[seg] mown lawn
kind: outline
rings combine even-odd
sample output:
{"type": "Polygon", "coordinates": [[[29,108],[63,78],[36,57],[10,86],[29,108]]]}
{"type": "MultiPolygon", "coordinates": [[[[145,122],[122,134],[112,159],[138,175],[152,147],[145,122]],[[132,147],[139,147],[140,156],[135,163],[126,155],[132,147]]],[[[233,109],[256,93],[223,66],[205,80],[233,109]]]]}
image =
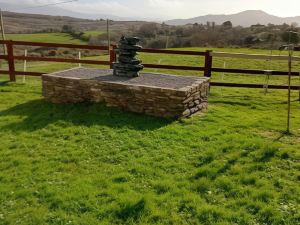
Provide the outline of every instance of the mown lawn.
{"type": "MultiPolygon", "coordinates": [[[[44,102],[41,93],[41,83],[39,78],[26,78],[26,84],[19,78],[17,84],[7,83],[7,76],[1,76],[0,81],[0,133],[1,137],[0,152],[0,224],[300,224],[300,172],[300,104],[298,100],[298,92],[294,91],[292,98],[292,135],[283,135],[286,128],[286,91],[269,90],[268,94],[264,96],[264,90],[217,88],[211,89],[209,110],[205,114],[181,121],[164,120],[125,112],[99,104],[55,105],[44,102]]],[[[214,58],[214,66],[232,68],[286,70],[286,62],[255,60],[246,60],[214,58]]],[[[174,56],[150,54],[140,54],[144,63],[149,63],[203,66],[203,57],[174,56]]],[[[213,81],[255,83],[265,83],[265,76],[253,76],[225,74],[213,74],[213,81]]],[[[69,68],[75,64],[43,63],[28,62],[28,70],[48,72],[69,68]]],[[[214,49],[214,51],[223,51],[267,54],[271,51],[242,49],[214,49]]],[[[287,77],[270,76],[269,84],[287,84],[287,77]]],[[[199,72],[154,70],[160,72],[200,76],[199,72]]],[[[300,65],[294,62],[293,71],[300,71],[300,65]]],[[[108,56],[96,56],[90,58],[108,60],[108,56]]],[[[298,86],[299,78],[293,77],[293,84],[298,86]]],[[[20,61],[17,65],[18,70],[23,69],[20,61]]],[[[189,50],[205,50],[200,47],[189,50]]]]}
{"type": "MultiPolygon", "coordinates": [[[[55,105],[44,101],[41,95],[41,78],[27,78],[24,84],[20,78],[17,83],[7,83],[7,76],[1,76],[0,84],[0,224],[178,224],[300,224],[300,105],[297,92],[292,92],[292,135],[283,135],[286,128],[286,91],[270,90],[266,96],[262,90],[211,88],[209,110],[204,114],[180,121],[159,119],[122,111],[99,104],[55,105]]],[[[244,81],[251,79],[244,75],[244,81]]]]}

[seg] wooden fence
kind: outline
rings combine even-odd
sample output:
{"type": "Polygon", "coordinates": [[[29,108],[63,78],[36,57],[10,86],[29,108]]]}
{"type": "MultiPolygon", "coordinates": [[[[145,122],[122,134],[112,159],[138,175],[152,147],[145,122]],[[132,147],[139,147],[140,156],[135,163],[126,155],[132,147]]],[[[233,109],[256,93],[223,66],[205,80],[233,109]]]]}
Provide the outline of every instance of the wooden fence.
{"type": "MultiPolygon", "coordinates": [[[[0,74],[9,74],[10,81],[15,81],[17,75],[36,76],[40,76],[44,73],[38,72],[33,72],[15,71],[15,60],[52,62],[77,63],[99,65],[106,65],[111,67],[116,60],[116,46],[112,45],[109,49],[108,46],[75,45],[71,44],[44,43],[36,42],[12,41],[6,41],[0,40],[0,44],[6,46],[7,51],[7,55],[0,55],[0,59],[7,60],[9,70],[0,70],[0,74]],[[57,48],[78,49],[92,50],[109,51],[109,61],[75,59],[42,57],[32,56],[18,56],[14,54],[14,46],[33,46],[57,48]]],[[[205,57],[205,62],[203,66],[184,66],[172,65],[150,64],[142,64],[147,68],[148,68],[180,70],[203,71],[205,77],[211,77],[212,72],[217,72],[238,74],[257,75],[264,75],[287,76],[289,72],[283,71],[255,70],[216,68],[213,67],[213,57],[229,57],[233,58],[256,59],[288,60],[286,56],[253,55],[230,53],[220,53],[209,51],[202,52],[196,51],[163,50],[159,49],[150,49],[144,48],[139,51],[141,52],[148,53],[177,55],[200,56],[205,57]]],[[[249,84],[233,83],[211,82],[211,86],[235,87],[254,88],[264,88],[265,84],[249,84]]],[[[268,89],[287,89],[289,86],[275,85],[268,85],[268,89]]],[[[299,90],[300,86],[291,86],[291,90],[299,90]]],[[[299,76],[299,72],[292,72],[291,76],[299,76]]],[[[300,61],[300,57],[294,57],[294,60],[300,61]]]]}

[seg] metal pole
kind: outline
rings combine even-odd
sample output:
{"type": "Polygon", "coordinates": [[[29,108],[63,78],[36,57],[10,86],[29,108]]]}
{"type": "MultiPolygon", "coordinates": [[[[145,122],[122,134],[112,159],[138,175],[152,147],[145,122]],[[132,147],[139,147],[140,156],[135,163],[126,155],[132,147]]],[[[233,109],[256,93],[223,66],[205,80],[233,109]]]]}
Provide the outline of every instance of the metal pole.
{"type": "Polygon", "coordinates": [[[289,35],[289,42],[288,49],[289,53],[288,66],[289,71],[288,72],[288,110],[287,127],[287,134],[290,134],[290,123],[291,105],[291,82],[292,64],[292,50],[293,46],[291,44],[291,36],[292,32],[290,32],[289,35]]]}
{"type": "MultiPolygon", "coordinates": [[[[225,73],[224,71],[222,74],[222,81],[224,81],[225,73]]],[[[226,69],[226,62],[224,60],[223,64],[223,68],[226,69]]]]}
{"type": "Polygon", "coordinates": [[[111,46],[110,38],[110,34],[109,23],[109,19],[107,19],[107,38],[108,50],[108,54],[110,54],[110,44],[111,46]]]}
{"type": "Polygon", "coordinates": [[[169,46],[169,35],[167,33],[166,40],[166,48],[165,46],[166,50],[169,46]]]}
{"type": "MultiPolygon", "coordinates": [[[[78,59],[81,60],[81,51],[79,51],[78,54],[78,59]]],[[[77,65],[80,67],[82,67],[82,64],[80,63],[77,65]]]]}
{"type": "MultiPolygon", "coordinates": [[[[27,70],[27,60],[24,60],[23,71],[26,72],[27,70]]],[[[25,73],[23,76],[23,83],[25,83],[26,79],[25,73]]],[[[24,56],[27,57],[27,49],[25,49],[24,52],[24,56]]]]}
{"type": "MultiPolygon", "coordinates": [[[[3,16],[2,9],[0,9],[0,17],[1,23],[0,21],[2,36],[2,40],[6,40],[4,26],[3,16]]],[[[7,53],[5,44],[3,44],[3,50],[5,56],[7,53]]]]}
{"type": "Polygon", "coordinates": [[[290,132],[290,121],[291,105],[291,78],[292,62],[292,54],[291,45],[289,48],[289,59],[288,66],[289,64],[288,80],[288,112],[287,129],[287,134],[291,133],[290,132]]]}

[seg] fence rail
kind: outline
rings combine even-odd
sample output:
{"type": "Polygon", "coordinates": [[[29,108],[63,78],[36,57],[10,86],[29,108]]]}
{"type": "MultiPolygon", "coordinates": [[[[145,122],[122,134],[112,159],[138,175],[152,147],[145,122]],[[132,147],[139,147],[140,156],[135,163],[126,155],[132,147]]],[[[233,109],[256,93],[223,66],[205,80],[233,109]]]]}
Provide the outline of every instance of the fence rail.
{"type": "Polygon", "coordinates": [[[154,53],[169,54],[182,55],[199,56],[204,56],[208,53],[204,52],[192,51],[171,50],[159,49],[154,49],[144,48],[140,50],[139,51],[139,52],[150,53],[154,53]]]}
{"type": "MultiPolygon", "coordinates": [[[[236,69],[218,68],[211,68],[211,71],[214,72],[222,72],[238,74],[256,75],[268,75],[266,74],[278,76],[288,75],[288,72],[283,71],[267,70],[258,70],[240,69],[236,69]]],[[[299,76],[299,72],[292,72],[291,75],[294,76],[299,76]]]]}
{"type": "Polygon", "coordinates": [[[108,46],[101,46],[89,45],[71,44],[50,43],[38,42],[17,41],[6,40],[0,40],[0,44],[10,45],[23,46],[47,47],[60,48],[78,49],[95,50],[108,50],[108,46]]]}
{"type": "MultiPolygon", "coordinates": [[[[286,61],[288,60],[288,56],[276,55],[272,55],[254,54],[250,54],[236,53],[218,52],[211,52],[210,55],[214,57],[218,57],[233,58],[247,59],[262,60],[282,60],[286,61]]],[[[291,58],[294,61],[300,61],[300,57],[296,56],[295,56],[291,58]]]]}
{"type": "MultiPolygon", "coordinates": [[[[116,56],[116,46],[112,45],[111,47],[105,46],[82,45],[49,43],[34,42],[16,41],[6,41],[0,40],[0,45],[6,45],[7,55],[0,55],[0,60],[7,60],[9,70],[0,70],[0,74],[9,74],[10,81],[15,81],[17,75],[36,76],[40,76],[44,73],[38,72],[33,72],[15,71],[15,60],[34,61],[54,62],[71,63],[77,63],[97,65],[108,65],[111,69],[113,64],[117,59],[116,56]],[[63,58],[35,57],[37,56],[20,56],[14,55],[14,46],[35,46],[55,48],[81,49],[90,50],[109,51],[109,61],[91,60],[63,58]]],[[[276,56],[253,54],[230,53],[206,51],[205,52],[156,49],[143,48],[139,52],[147,53],[179,55],[200,56],[204,57],[205,61],[203,66],[184,66],[172,65],[150,64],[144,64],[145,68],[166,69],[178,70],[203,71],[205,77],[211,77],[212,72],[217,72],[238,74],[257,75],[266,75],[287,76],[289,72],[283,71],[259,70],[241,69],[237,69],[215,68],[212,66],[213,62],[213,57],[224,57],[248,59],[282,60],[288,60],[287,56],[276,56]]],[[[211,82],[211,86],[235,87],[254,88],[262,88],[266,85],[260,84],[243,84],[233,83],[211,82]]],[[[268,85],[268,89],[288,89],[288,86],[274,85],[268,85]]],[[[300,86],[292,86],[291,90],[299,90],[300,86]]],[[[299,72],[292,72],[291,76],[299,76],[299,72]]],[[[293,57],[293,60],[300,61],[300,57],[293,57]]]]}
{"type": "MultiPolygon", "coordinates": [[[[211,82],[210,84],[211,86],[228,87],[246,88],[248,88],[261,89],[266,88],[266,85],[262,84],[250,84],[232,83],[215,82],[211,82]]],[[[268,90],[269,89],[274,89],[283,90],[288,88],[287,86],[277,85],[267,85],[268,90]]],[[[291,86],[291,90],[300,90],[299,86],[291,86]]]]}

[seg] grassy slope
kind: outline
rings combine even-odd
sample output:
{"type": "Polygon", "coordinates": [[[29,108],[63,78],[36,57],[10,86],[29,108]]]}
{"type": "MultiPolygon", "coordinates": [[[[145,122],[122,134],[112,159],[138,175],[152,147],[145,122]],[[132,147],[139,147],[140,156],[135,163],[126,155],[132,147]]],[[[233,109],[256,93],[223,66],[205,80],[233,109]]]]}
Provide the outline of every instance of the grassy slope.
{"type": "Polygon", "coordinates": [[[85,36],[89,37],[90,36],[98,36],[104,33],[105,32],[99,31],[86,31],[84,32],[85,36]]]}
{"type": "MultiPolygon", "coordinates": [[[[75,38],[68,34],[64,33],[34,33],[32,34],[7,34],[6,37],[7,40],[24,41],[43,42],[58,43],[62,43],[81,44],[88,44],[85,42],[75,38]]],[[[88,31],[84,32],[86,37],[93,36],[97,36],[103,34],[103,32],[99,31],[88,31]]]]}
{"type": "Polygon", "coordinates": [[[44,42],[57,43],[62,43],[81,44],[86,44],[86,43],[80,40],[73,38],[71,35],[62,33],[37,33],[33,34],[10,34],[6,35],[6,39],[8,40],[23,41],[44,42]]]}
{"type": "MultiPolygon", "coordinates": [[[[26,85],[19,82],[15,84],[6,83],[7,77],[2,77],[0,89],[0,133],[1,137],[0,158],[5,159],[0,161],[0,224],[144,224],[148,223],[173,224],[300,224],[299,172],[300,124],[300,111],[297,92],[293,92],[292,116],[292,136],[283,136],[286,120],[286,91],[272,91],[266,96],[259,90],[211,88],[210,107],[206,114],[182,121],[168,121],[124,112],[97,104],[55,105],[44,102],[41,96],[40,78],[27,79],[26,85]]],[[[259,78],[244,76],[228,76],[228,80],[252,82],[259,78]]],[[[175,63],[195,65],[197,58],[179,58],[175,63]]],[[[162,55],[161,62],[172,62],[176,57],[169,59],[162,55]]],[[[158,57],[150,55],[143,60],[156,61],[158,57]]],[[[243,66],[260,67],[266,64],[241,64],[243,66]]],[[[44,68],[49,71],[57,69],[54,65],[44,68]]],[[[276,78],[275,82],[284,82],[285,78],[276,78]]],[[[215,79],[220,79],[220,75],[214,74],[215,79]]]]}

